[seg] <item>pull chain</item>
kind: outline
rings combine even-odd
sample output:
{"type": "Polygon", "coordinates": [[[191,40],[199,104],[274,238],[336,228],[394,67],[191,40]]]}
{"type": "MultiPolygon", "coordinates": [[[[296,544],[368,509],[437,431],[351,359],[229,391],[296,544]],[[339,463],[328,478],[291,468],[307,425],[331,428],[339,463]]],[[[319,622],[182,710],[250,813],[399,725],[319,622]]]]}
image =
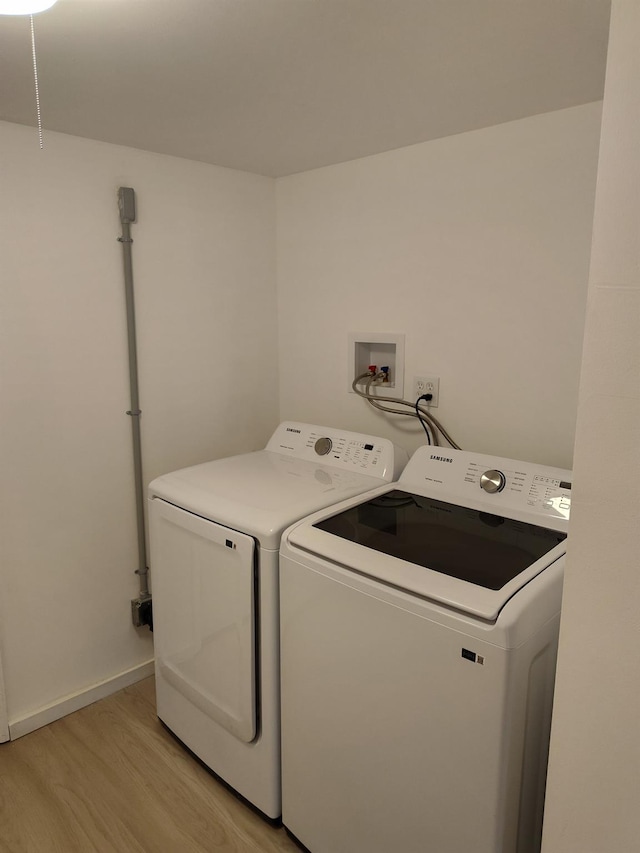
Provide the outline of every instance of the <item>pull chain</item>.
{"type": "Polygon", "coordinates": [[[31,40],[34,77],[37,115],[39,141],[40,149],[43,149],[43,137],[40,104],[38,78],[36,55],[35,35],[34,26],[34,20],[33,15],[30,15],[31,40]]]}

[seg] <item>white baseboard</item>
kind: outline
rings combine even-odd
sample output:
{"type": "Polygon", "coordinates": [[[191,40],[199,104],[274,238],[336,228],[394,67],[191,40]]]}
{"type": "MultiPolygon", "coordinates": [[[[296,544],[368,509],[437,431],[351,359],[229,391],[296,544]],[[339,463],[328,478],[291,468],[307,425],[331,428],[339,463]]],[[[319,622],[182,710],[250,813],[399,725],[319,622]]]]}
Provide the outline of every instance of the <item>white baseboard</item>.
{"type": "Polygon", "coordinates": [[[67,696],[37,711],[19,719],[9,722],[9,731],[10,739],[14,740],[52,722],[104,698],[153,674],[154,670],[154,659],[136,666],[118,675],[93,685],[86,689],[67,696]]]}
{"type": "Polygon", "coordinates": [[[0,655],[0,743],[6,742],[10,739],[8,723],[7,708],[2,666],[2,660],[0,655]]]}

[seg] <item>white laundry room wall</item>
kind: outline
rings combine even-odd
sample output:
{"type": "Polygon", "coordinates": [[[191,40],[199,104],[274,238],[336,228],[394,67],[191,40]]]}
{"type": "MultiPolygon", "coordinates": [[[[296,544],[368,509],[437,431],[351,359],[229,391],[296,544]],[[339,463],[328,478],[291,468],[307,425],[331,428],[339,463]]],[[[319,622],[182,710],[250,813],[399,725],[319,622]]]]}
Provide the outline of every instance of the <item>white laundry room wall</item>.
{"type": "Polygon", "coordinates": [[[275,263],[275,187],[272,179],[48,132],[41,152],[35,129],[4,123],[0,125],[0,259],[2,274],[1,384],[1,506],[0,643],[12,737],[148,671],[153,652],[151,634],[131,625],[130,601],[138,592],[135,522],[125,313],[117,188],[128,185],[136,190],[139,222],[132,227],[139,356],[144,471],[146,480],[171,469],[263,446],[277,422],[277,335],[275,263]],[[258,366],[266,364],[269,381],[256,381],[258,366]]]}
{"type": "Polygon", "coordinates": [[[348,391],[348,336],[350,332],[389,332],[405,334],[405,399],[415,374],[440,377],[440,405],[434,412],[463,448],[567,467],[571,467],[586,296],[601,112],[601,103],[590,103],[284,178],[277,181],[281,415],[386,435],[412,451],[425,439],[415,420],[381,415],[348,391]]]}
{"type": "Polygon", "coordinates": [[[640,811],[637,804],[640,787],[640,673],[638,663],[640,637],[640,244],[640,5],[636,0],[613,0],[602,126],[602,138],[596,197],[593,246],[576,437],[574,496],[565,580],[543,846],[543,853],[636,853],[640,848],[640,811]]]}

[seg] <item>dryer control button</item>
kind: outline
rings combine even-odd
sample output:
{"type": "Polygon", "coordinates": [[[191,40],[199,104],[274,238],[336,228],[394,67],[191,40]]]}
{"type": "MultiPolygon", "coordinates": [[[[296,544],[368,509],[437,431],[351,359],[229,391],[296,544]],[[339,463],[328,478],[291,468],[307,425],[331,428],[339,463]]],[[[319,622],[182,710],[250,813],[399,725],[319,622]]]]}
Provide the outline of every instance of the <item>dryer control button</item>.
{"type": "Polygon", "coordinates": [[[327,437],[323,437],[318,439],[315,443],[314,448],[316,453],[321,456],[326,455],[331,451],[332,447],[332,440],[327,437]]]}
{"type": "Polygon", "coordinates": [[[482,489],[488,493],[496,493],[501,491],[504,489],[506,482],[506,477],[500,470],[492,469],[482,473],[480,480],[480,485],[482,489]]]}

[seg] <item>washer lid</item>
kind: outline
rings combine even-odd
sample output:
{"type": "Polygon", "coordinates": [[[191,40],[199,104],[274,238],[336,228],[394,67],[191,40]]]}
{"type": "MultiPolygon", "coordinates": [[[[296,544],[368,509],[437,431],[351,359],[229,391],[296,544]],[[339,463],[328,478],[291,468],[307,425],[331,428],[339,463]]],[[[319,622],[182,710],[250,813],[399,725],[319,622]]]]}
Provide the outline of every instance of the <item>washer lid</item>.
{"type": "Polygon", "coordinates": [[[288,537],[291,544],[350,569],[410,592],[493,622],[505,603],[524,585],[564,553],[566,533],[525,522],[399,490],[390,490],[353,504],[341,512],[328,516],[314,518],[294,528],[288,537]]]}
{"type": "Polygon", "coordinates": [[[263,547],[277,549],[282,532],[286,526],[311,513],[347,498],[375,488],[383,481],[378,477],[320,463],[291,457],[264,450],[185,468],[159,477],[149,485],[149,494],[204,517],[254,536],[259,539],[263,547]]]}

